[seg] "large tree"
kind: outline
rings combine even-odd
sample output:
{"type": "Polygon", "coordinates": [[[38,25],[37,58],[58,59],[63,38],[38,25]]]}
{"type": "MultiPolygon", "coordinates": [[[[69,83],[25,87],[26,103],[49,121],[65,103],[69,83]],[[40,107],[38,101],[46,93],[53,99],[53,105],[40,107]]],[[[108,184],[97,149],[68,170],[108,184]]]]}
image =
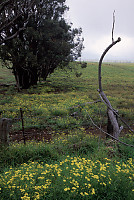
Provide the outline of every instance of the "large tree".
{"type": "Polygon", "coordinates": [[[19,1],[12,0],[12,6],[6,7],[6,13],[5,10],[1,11],[0,20],[4,22],[6,17],[12,21],[11,26],[8,26],[4,31],[0,32],[1,37],[3,37],[3,42],[0,49],[0,55],[3,62],[8,63],[12,63],[12,69],[15,76],[18,88],[28,88],[32,85],[37,84],[38,79],[40,78],[46,79],[48,75],[54,71],[54,69],[60,66],[66,66],[71,61],[76,59],[81,56],[81,51],[83,47],[83,39],[81,39],[81,29],[72,29],[70,24],[68,24],[64,18],[64,13],[69,9],[65,4],[65,0],[41,0],[27,1],[17,0],[19,1]],[[5,40],[14,34],[18,35],[11,40],[5,40]],[[29,10],[29,5],[31,6],[29,10]]]}

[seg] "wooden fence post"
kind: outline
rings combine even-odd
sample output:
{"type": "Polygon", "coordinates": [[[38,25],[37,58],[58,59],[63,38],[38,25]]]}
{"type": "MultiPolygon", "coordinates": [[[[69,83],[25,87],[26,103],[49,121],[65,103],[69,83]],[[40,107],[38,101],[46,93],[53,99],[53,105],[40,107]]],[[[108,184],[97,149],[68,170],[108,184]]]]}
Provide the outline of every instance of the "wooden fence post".
{"type": "Polygon", "coordinates": [[[9,143],[9,132],[11,124],[11,119],[7,118],[4,118],[0,119],[0,143],[4,145],[8,145],[9,143]]]}
{"type": "Polygon", "coordinates": [[[23,111],[21,107],[20,110],[21,116],[22,126],[22,130],[24,143],[25,145],[26,143],[25,135],[24,124],[23,111]]]}

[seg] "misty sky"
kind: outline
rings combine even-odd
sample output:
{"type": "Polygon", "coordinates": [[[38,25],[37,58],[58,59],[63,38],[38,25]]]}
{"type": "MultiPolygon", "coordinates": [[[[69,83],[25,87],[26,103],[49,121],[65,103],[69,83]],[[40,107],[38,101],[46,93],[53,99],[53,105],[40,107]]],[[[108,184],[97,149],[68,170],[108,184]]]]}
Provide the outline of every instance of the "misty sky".
{"type": "Polygon", "coordinates": [[[105,61],[109,60],[117,61],[115,60],[122,61],[134,61],[134,0],[67,0],[66,3],[70,8],[67,14],[67,20],[73,23],[73,26],[76,28],[82,27],[83,32],[82,36],[84,37],[84,44],[85,48],[82,54],[82,60],[98,60],[103,52],[106,48],[112,41],[112,35],[113,13],[115,9],[115,22],[114,37],[115,41],[118,37],[121,37],[122,41],[114,46],[108,53],[105,58],[105,61]]]}

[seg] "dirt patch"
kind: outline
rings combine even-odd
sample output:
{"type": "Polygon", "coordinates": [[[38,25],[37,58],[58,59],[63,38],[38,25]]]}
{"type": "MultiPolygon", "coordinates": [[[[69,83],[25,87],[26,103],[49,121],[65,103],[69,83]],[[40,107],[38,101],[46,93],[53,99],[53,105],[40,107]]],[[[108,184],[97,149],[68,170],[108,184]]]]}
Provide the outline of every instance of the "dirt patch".
{"type": "MultiPolygon", "coordinates": [[[[54,136],[51,132],[48,132],[48,130],[44,129],[45,130],[33,129],[34,128],[25,130],[25,140],[28,141],[34,140],[37,141],[41,141],[48,142],[52,140],[54,136]]],[[[11,142],[16,142],[14,141],[20,142],[24,140],[23,132],[21,131],[17,131],[15,132],[11,132],[9,133],[9,137],[11,142]]],[[[104,139],[106,138],[106,137],[105,133],[102,132],[98,129],[94,127],[90,127],[85,129],[86,133],[87,134],[91,134],[95,136],[99,136],[104,139]]],[[[129,132],[128,128],[124,128],[121,133],[121,136],[124,136],[129,133],[129,132]]],[[[105,126],[101,128],[103,129],[101,130],[107,131],[107,127],[105,126]]],[[[132,128],[134,128],[133,126],[132,128]]]]}
{"type": "MultiPolygon", "coordinates": [[[[23,132],[21,131],[10,132],[9,135],[10,141],[12,142],[16,142],[14,141],[19,142],[24,141],[24,136],[25,138],[25,140],[28,141],[34,140],[37,141],[46,141],[44,142],[50,141],[52,140],[54,136],[53,134],[48,132],[47,130],[43,130],[35,129],[32,128],[32,129],[25,130],[25,134],[23,137],[23,132]]],[[[101,131],[96,128],[92,127],[84,129],[86,130],[86,134],[91,134],[96,136],[100,136],[99,135],[103,138],[105,138],[105,134],[101,132],[101,131]]]]}
{"type": "Polygon", "coordinates": [[[44,130],[41,131],[37,129],[30,129],[26,130],[24,136],[23,134],[23,132],[22,131],[12,132],[14,133],[9,133],[9,137],[11,142],[17,141],[18,142],[23,141],[24,139],[24,137],[25,135],[25,140],[28,141],[34,140],[39,141],[44,141],[46,142],[52,140],[52,134],[47,132],[48,131],[44,130]]]}
{"type": "MultiPolygon", "coordinates": [[[[105,138],[105,133],[104,133],[98,129],[93,127],[92,127],[85,129],[87,134],[91,134],[97,136],[101,136],[99,137],[105,138]]],[[[106,127],[101,128],[105,131],[106,131],[106,127]]]]}

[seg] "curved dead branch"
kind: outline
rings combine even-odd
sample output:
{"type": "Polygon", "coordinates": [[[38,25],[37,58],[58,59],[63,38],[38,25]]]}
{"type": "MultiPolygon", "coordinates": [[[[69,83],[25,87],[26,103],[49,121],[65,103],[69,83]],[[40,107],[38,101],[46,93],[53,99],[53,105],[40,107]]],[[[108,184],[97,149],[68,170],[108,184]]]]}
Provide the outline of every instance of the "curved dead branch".
{"type": "Polygon", "coordinates": [[[112,42],[113,43],[109,45],[103,53],[100,59],[99,64],[98,74],[99,86],[99,90],[98,90],[100,94],[100,95],[105,103],[107,104],[107,111],[108,117],[113,128],[113,136],[116,138],[118,138],[120,133],[122,129],[122,126],[120,129],[116,118],[116,116],[113,111],[113,109],[110,102],[107,97],[104,93],[102,89],[101,76],[101,68],[102,62],[107,52],[116,44],[121,41],[121,40],[120,36],[117,40],[112,42]]]}
{"type": "Polygon", "coordinates": [[[98,79],[99,77],[99,92],[102,92],[102,88],[101,77],[101,68],[102,62],[107,52],[116,44],[121,41],[121,40],[120,36],[116,41],[112,42],[113,43],[109,45],[103,53],[100,59],[99,64],[98,79]]]}

